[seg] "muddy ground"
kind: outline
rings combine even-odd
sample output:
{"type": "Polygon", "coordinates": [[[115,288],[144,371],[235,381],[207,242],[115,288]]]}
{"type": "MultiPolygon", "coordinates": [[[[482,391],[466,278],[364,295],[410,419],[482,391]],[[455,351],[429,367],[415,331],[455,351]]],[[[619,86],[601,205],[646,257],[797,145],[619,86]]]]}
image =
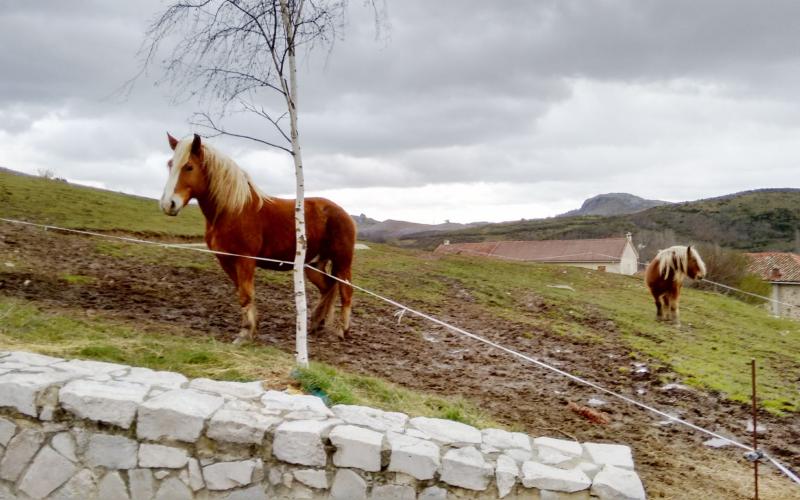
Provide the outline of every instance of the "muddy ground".
{"type": "MultiPolygon", "coordinates": [[[[689,430],[557,375],[524,363],[406,313],[399,325],[392,307],[357,293],[351,339],[343,342],[328,334],[310,338],[310,357],[355,372],[377,376],[412,389],[444,395],[462,396],[476,403],[495,420],[533,435],[568,436],[583,441],[606,441],[631,444],[638,470],[651,498],[751,498],[752,469],[737,448],[710,449],[702,444],[708,437],[689,430]],[[612,421],[606,426],[594,424],[566,408],[569,401],[584,405],[593,397],[607,402],[598,407],[612,421]]],[[[25,264],[11,268],[0,264],[0,294],[32,301],[41,307],[72,310],[79,314],[129,321],[137,327],[162,332],[165,325],[180,327],[190,334],[232,340],[237,332],[239,314],[231,283],[216,265],[207,268],[181,267],[136,261],[96,252],[97,239],[23,227],[0,225],[0,256],[11,256],[25,264]],[[66,274],[94,277],[94,282],[68,285],[61,277],[66,274]]],[[[619,366],[631,367],[628,348],[620,344],[579,343],[543,329],[530,339],[520,335],[531,327],[496,317],[470,299],[470,293],[452,281],[448,298],[435,308],[412,304],[442,319],[710,429],[747,439],[743,431],[749,410],[746,406],[722,400],[716,395],[689,389],[665,389],[655,373],[636,376],[619,366]]],[[[257,341],[293,353],[294,339],[293,299],[289,285],[261,279],[256,290],[260,316],[257,341]]],[[[761,438],[767,451],[800,470],[800,418],[778,418],[762,412],[758,417],[768,430],[761,438]]],[[[800,490],[768,466],[762,466],[762,498],[798,498],[800,490]]],[[[196,254],[196,262],[209,263],[213,257],[196,254]]]]}

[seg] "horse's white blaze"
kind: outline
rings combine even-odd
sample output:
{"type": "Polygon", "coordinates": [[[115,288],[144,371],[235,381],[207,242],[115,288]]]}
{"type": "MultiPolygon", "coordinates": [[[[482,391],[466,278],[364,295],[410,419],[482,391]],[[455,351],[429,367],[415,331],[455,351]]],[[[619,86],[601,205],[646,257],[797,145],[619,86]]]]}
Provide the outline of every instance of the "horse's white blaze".
{"type": "Polygon", "coordinates": [[[162,210],[166,213],[176,214],[183,206],[184,201],[181,197],[175,194],[175,190],[181,169],[173,166],[170,170],[169,174],[160,203],[162,210]]]}
{"type": "Polygon", "coordinates": [[[160,203],[162,210],[166,213],[174,215],[183,207],[184,201],[181,197],[175,194],[175,191],[182,167],[188,159],[191,142],[184,139],[178,143],[175,149],[171,163],[169,174],[160,203]]]}

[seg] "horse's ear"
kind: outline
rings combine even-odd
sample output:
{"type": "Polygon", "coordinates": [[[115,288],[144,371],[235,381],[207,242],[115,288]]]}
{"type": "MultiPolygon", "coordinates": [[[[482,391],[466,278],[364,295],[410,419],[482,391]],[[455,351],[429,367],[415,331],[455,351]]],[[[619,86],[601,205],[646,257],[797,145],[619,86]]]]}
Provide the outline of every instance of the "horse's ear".
{"type": "Polygon", "coordinates": [[[167,131],[167,136],[169,144],[172,150],[176,150],[175,149],[178,143],[178,140],[172,136],[167,131]]]}
{"type": "Polygon", "coordinates": [[[194,134],[194,136],[191,148],[191,153],[196,156],[199,156],[201,153],[201,138],[198,134],[194,134]]]}

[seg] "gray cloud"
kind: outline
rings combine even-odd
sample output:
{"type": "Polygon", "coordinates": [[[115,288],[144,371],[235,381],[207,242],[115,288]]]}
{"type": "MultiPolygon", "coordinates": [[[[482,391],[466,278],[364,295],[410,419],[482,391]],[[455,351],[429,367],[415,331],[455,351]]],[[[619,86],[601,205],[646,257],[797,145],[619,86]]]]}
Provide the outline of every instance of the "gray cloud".
{"type": "MultiPolygon", "coordinates": [[[[301,128],[309,188],[351,200],[353,211],[389,213],[393,202],[398,214],[423,214],[426,207],[455,221],[469,217],[447,198],[459,200],[494,190],[505,195],[484,203],[492,218],[511,219],[556,213],[572,207],[563,205],[600,192],[623,191],[670,200],[696,198],[756,187],[794,185],[799,146],[795,145],[800,119],[796,90],[800,84],[800,56],[796,26],[800,13],[798,2],[609,0],[598,2],[547,0],[534,2],[424,1],[388,2],[389,30],[377,38],[370,10],[353,1],[343,38],[330,51],[310,53],[301,66],[301,128]]],[[[0,165],[23,169],[51,168],[70,178],[143,194],[159,194],[167,152],[164,131],[183,136],[193,130],[186,119],[209,104],[190,100],[175,106],[171,99],[176,89],[152,84],[160,75],[155,67],[124,96],[113,93],[140,70],[139,50],[144,30],[163,2],[48,1],[0,2],[0,64],[0,165]]],[[[241,162],[269,192],[290,193],[294,184],[289,159],[248,142],[218,138],[214,142],[241,162]]],[[[231,129],[276,140],[266,123],[251,116],[237,115],[225,122],[231,129]]]]}

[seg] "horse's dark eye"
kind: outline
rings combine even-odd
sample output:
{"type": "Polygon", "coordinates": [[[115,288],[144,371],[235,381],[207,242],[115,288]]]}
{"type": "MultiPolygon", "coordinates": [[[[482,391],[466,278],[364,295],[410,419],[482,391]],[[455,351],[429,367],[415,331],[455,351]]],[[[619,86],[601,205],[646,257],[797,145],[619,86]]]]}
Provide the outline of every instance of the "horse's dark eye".
{"type": "Polygon", "coordinates": [[[184,166],[184,171],[186,171],[188,172],[193,170],[193,167],[191,165],[188,165],[184,166]]]}

